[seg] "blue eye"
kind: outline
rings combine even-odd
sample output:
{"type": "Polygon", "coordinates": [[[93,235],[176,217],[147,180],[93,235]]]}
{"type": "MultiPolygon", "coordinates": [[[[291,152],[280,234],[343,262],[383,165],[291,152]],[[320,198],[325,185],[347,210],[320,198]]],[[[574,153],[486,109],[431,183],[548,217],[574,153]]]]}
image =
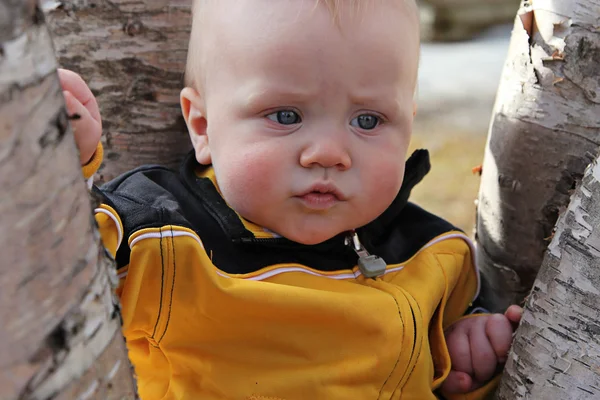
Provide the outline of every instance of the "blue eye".
{"type": "Polygon", "coordinates": [[[365,130],[371,130],[376,128],[380,124],[381,120],[378,116],[371,114],[362,114],[352,120],[350,124],[355,127],[365,130]]]}
{"type": "Polygon", "coordinates": [[[298,113],[292,110],[281,110],[270,114],[266,116],[269,119],[282,125],[292,125],[297,124],[301,122],[301,118],[298,113]]]}

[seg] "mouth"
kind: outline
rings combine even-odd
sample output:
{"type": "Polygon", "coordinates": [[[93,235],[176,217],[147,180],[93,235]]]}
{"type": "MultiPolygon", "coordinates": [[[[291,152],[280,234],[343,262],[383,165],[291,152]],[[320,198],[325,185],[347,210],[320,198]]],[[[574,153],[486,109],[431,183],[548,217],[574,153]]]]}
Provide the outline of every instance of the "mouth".
{"type": "Polygon", "coordinates": [[[320,183],[312,186],[304,192],[296,197],[300,199],[307,208],[317,210],[325,210],[330,208],[341,201],[345,201],[345,196],[335,185],[331,184],[320,183]]]}

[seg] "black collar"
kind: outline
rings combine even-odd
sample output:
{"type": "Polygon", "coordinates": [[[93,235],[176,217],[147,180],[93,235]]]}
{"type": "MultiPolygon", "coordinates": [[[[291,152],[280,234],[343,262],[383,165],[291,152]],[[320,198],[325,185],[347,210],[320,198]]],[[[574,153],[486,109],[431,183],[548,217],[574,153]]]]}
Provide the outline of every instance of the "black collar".
{"type": "MultiPolygon", "coordinates": [[[[180,172],[185,183],[210,214],[217,222],[227,237],[234,243],[247,244],[254,244],[287,248],[309,247],[313,250],[324,251],[330,251],[344,244],[345,234],[341,234],[320,244],[310,246],[302,245],[284,238],[262,239],[256,238],[252,232],[246,228],[238,214],[228,206],[211,180],[207,178],[200,178],[196,174],[199,168],[210,168],[200,166],[196,160],[193,150],[187,156],[182,164],[180,172]]],[[[367,250],[371,250],[387,239],[387,234],[407,204],[411,192],[414,186],[420,182],[430,169],[429,154],[427,150],[416,150],[406,162],[405,173],[403,183],[394,201],[379,217],[365,226],[356,230],[360,239],[367,250]]]]}
{"type": "Polygon", "coordinates": [[[430,170],[431,167],[428,150],[420,149],[413,152],[406,162],[404,179],[401,187],[396,197],[392,203],[380,216],[370,223],[363,227],[357,230],[359,236],[364,246],[369,249],[387,240],[387,233],[390,232],[392,225],[396,224],[398,218],[407,205],[412,190],[426,175],[430,170]]]}

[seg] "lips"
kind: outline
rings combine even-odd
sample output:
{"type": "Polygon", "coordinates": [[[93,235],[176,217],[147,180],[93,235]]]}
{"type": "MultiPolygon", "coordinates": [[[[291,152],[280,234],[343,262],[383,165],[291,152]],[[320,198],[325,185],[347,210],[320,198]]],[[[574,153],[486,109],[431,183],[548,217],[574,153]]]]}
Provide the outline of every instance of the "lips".
{"type": "Polygon", "coordinates": [[[337,203],[345,200],[345,196],[343,194],[335,185],[326,183],[319,183],[314,185],[313,185],[306,191],[296,197],[300,199],[307,208],[317,210],[325,210],[333,206],[337,203]]]}

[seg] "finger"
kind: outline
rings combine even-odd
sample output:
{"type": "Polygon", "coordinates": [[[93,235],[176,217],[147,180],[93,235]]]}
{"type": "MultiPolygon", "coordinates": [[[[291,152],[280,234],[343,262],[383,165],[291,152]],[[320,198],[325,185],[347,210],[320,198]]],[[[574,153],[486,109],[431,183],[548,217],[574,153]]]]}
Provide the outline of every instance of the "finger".
{"type": "Polygon", "coordinates": [[[472,375],[478,382],[485,382],[493,376],[498,363],[497,356],[488,337],[486,330],[487,322],[494,317],[492,314],[475,318],[476,323],[474,324],[469,332],[469,337],[473,369],[472,375]]]}
{"type": "Polygon", "coordinates": [[[101,135],[101,128],[99,122],[93,119],[87,109],[68,91],[63,91],[65,102],[69,116],[77,115],[79,117],[71,120],[71,124],[74,134],[76,143],[80,153],[80,161],[83,166],[91,159],[95,151],[101,135]]]}
{"type": "Polygon", "coordinates": [[[455,394],[466,393],[472,390],[473,382],[471,376],[463,372],[459,371],[451,370],[447,378],[442,385],[442,389],[446,392],[451,394],[455,394]]]}
{"type": "Polygon", "coordinates": [[[523,308],[517,305],[511,305],[506,311],[504,315],[513,323],[518,325],[522,317],[523,313],[523,308]]]}
{"type": "Polygon", "coordinates": [[[72,71],[59,68],[58,73],[61,84],[64,90],[68,91],[85,107],[92,118],[101,124],[101,118],[98,106],[95,97],[83,79],[79,75],[72,71]]]}
{"type": "Polygon", "coordinates": [[[485,328],[488,339],[499,362],[505,362],[509,350],[512,342],[512,337],[513,329],[510,320],[505,316],[500,314],[496,314],[489,317],[486,323],[485,328]]]}
{"type": "Polygon", "coordinates": [[[460,321],[453,325],[446,333],[446,341],[452,364],[452,369],[454,370],[463,372],[468,374],[472,374],[473,370],[471,359],[472,360],[471,349],[467,332],[473,322],[470,317],[470,319],[460,321]]]}

